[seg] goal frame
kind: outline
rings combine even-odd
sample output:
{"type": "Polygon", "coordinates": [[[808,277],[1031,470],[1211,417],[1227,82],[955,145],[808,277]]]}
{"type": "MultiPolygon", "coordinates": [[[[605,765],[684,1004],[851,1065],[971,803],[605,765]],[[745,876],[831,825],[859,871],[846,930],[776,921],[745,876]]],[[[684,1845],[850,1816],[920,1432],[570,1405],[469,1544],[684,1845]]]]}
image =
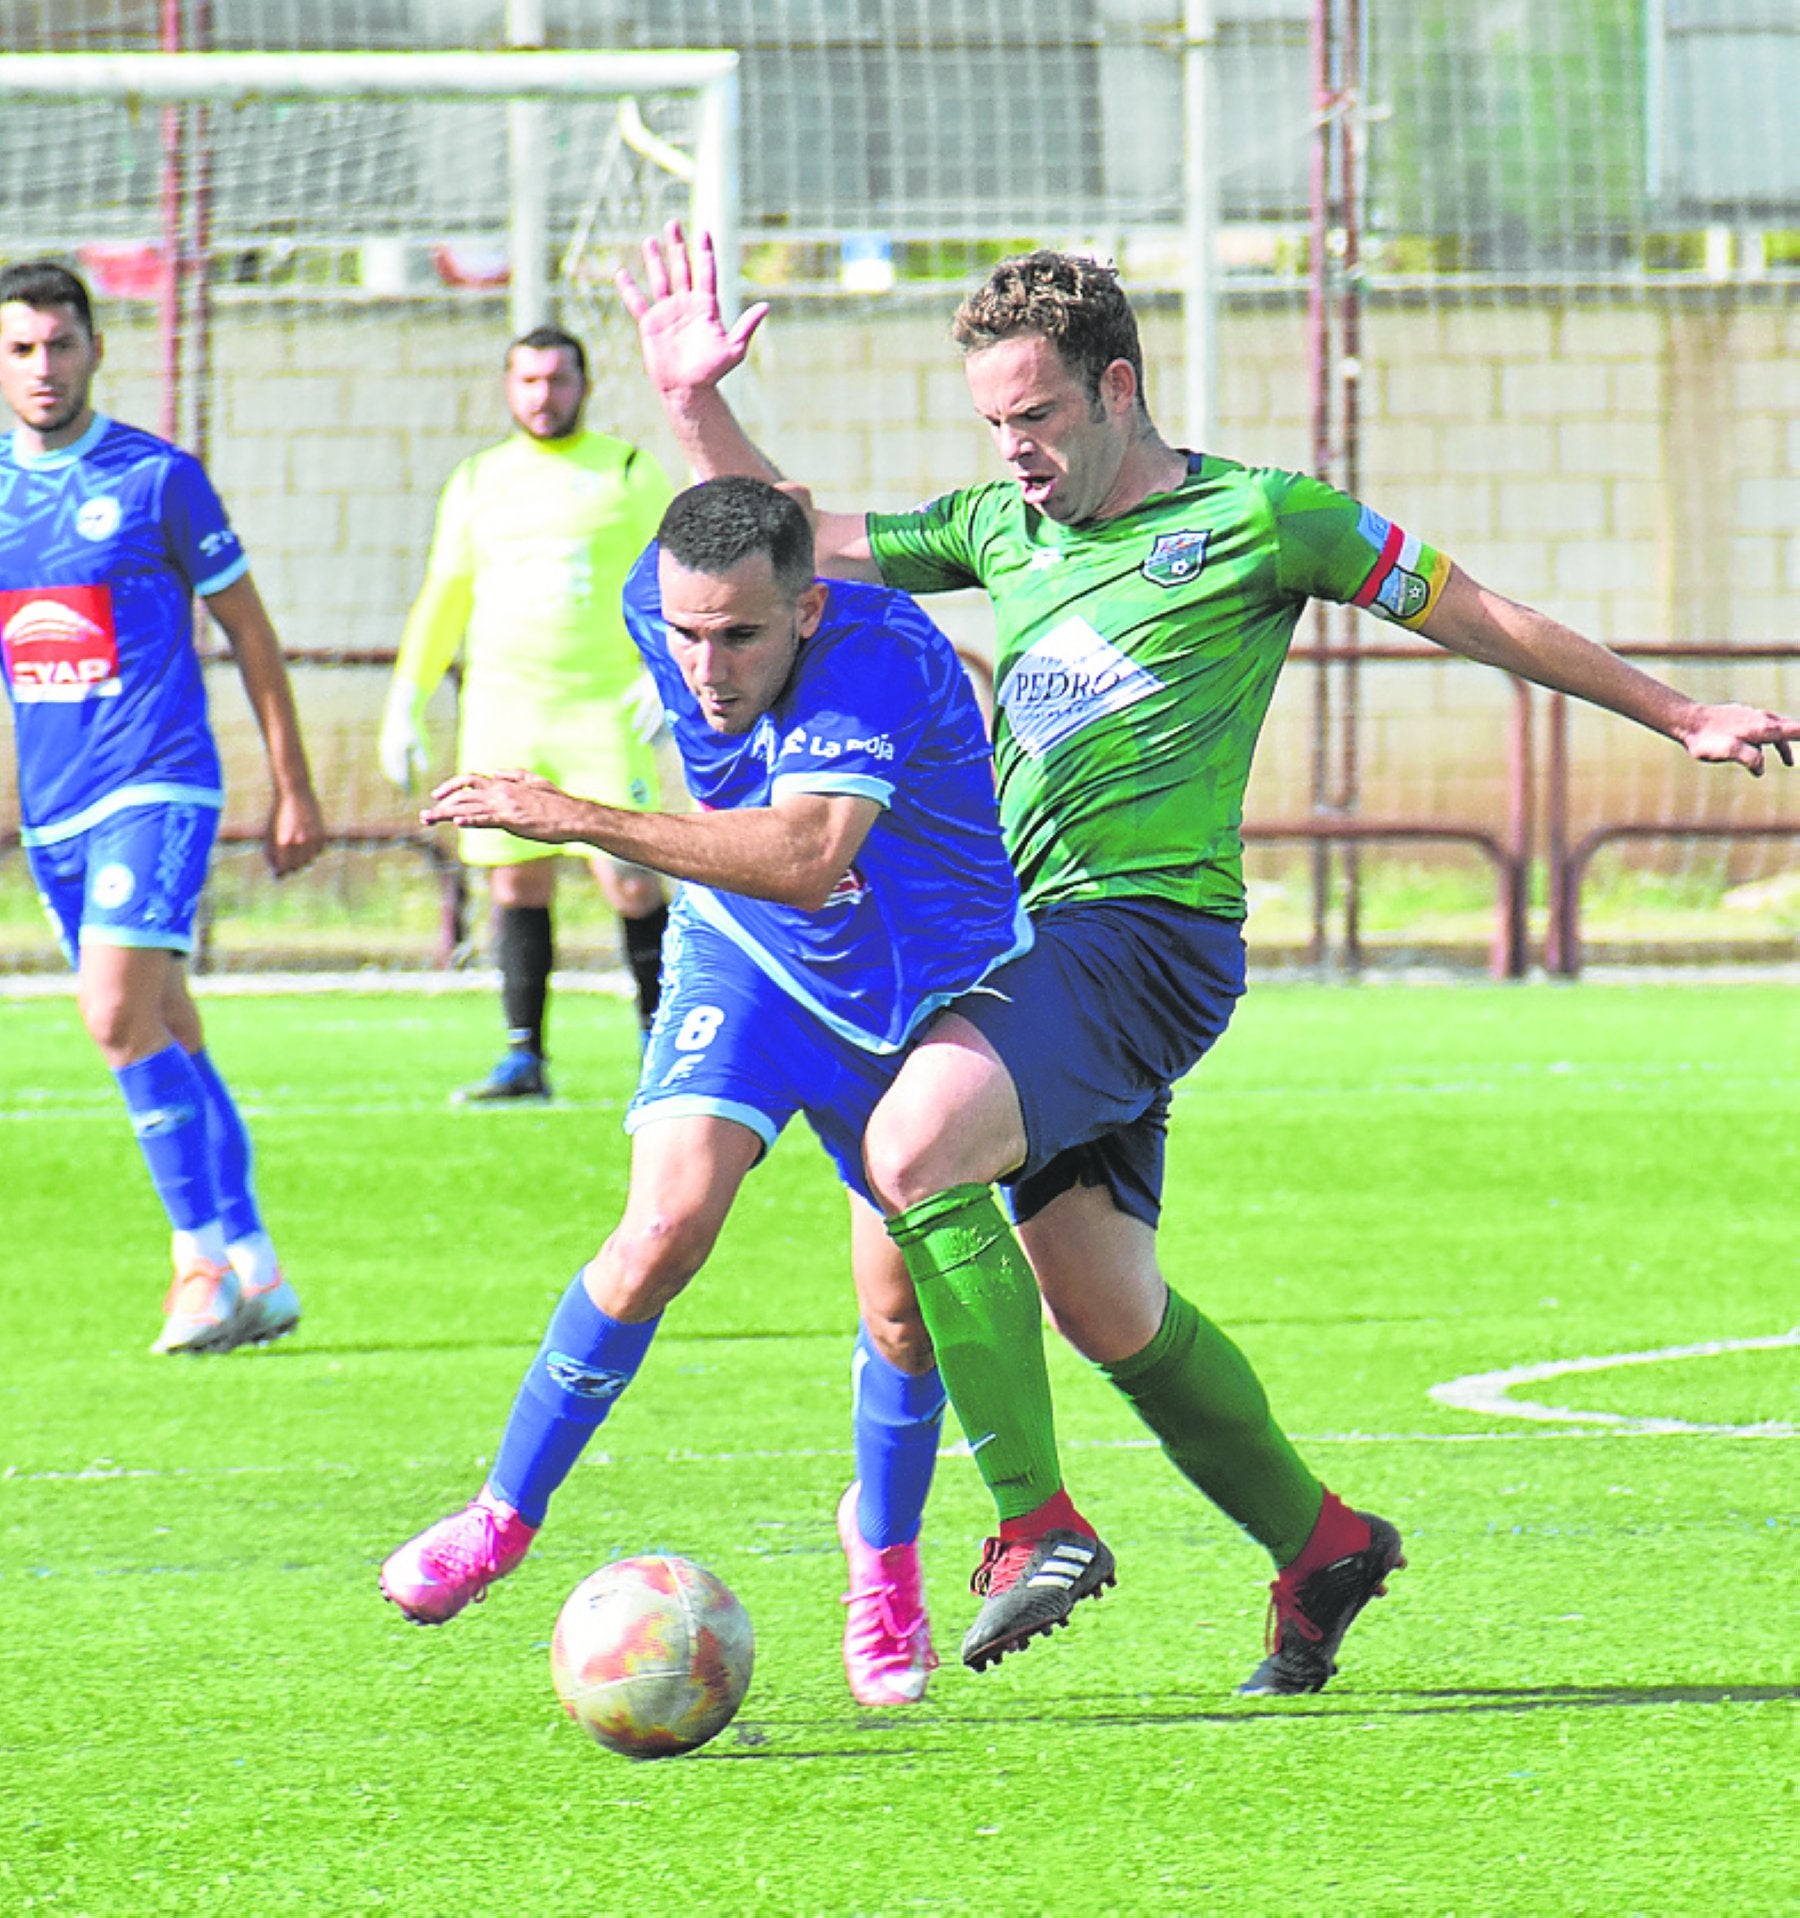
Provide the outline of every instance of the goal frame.
{"type": "MultiPolygon", "coordinates": [[[[721,303],[730,317],[738,305],[740,238],[738,187],[739,55],[730,49],[496,51],[33,53],[0,58],[0,101],[114,100],[132,109],[155,104],[169,115],[184,105],[227,106],[248,101],[398,98],[509,101],[516,107],[509,121],[509,309],[517,333],[547,316],[550,287],[542,151],[537,109],[554,100],[628,99],[651,92],[690,91],[698,102],[689,202],[691,223],[714,239],[721,303]]],[[[183,260],[180,138],[165,116],[163,217],[165,256],[173,263],[183,260]]],[[[167,274],[163,304],[166,426],[177,417],[182,273],[173,269],[167,274]]]]}

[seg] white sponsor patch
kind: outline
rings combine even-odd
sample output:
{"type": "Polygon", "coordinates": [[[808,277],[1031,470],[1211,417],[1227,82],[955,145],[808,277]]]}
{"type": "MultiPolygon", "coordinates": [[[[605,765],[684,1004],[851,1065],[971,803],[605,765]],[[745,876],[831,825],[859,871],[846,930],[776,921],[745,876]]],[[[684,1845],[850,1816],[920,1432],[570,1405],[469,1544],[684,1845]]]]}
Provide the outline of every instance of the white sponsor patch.
{"type": "Polygon", "coordinates": [[[997,695],[1015,739],[1028,756],[1036,759],[1093,722],[1126,709],[1163,689],[1163,681],[1110,643],[1084,619],[1075,615],[1049,631],[1014,663],[997,695]]]}
{"type": "Polygon", "coordinates": [[[17,703],[77,703],[92,697],[117,696],[121,691],[117,645],[112,620],[110,593],[104,585],[0,591],[0,646],[17,703]]]}

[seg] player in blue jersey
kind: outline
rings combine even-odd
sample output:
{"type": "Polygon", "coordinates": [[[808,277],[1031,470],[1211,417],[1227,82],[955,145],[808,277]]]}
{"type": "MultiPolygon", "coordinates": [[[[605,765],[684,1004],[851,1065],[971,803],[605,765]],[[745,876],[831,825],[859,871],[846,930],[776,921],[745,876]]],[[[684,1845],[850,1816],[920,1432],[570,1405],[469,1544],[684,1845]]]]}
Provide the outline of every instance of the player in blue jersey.
{"type": "MultiPolygon", "coordinates": [[[[412,1619],[435,1624],[453,1616],[523,1558],[556,1489],[641,1363],[663,1311],[705,1262],[741,1183],[794,1115],[805,1114],[879,1239],[861,1160],[863,1127],[920,1024],[1031,942],[999,830],[982,720],[955,652],[910,599],[883,588],[813,579],[809,523],[794,501],[758,480],[726,479],[691,489],[676,500],[626,588],[627,621],[662,696],[699,812],[681,815],[630,812],[573,798],[537,776],[464,774],[438,789],[425,821],[504,830],[547,843],[582,843],[683,880],[666,938],[664,991],[627,1125],[634,1144],[625,1216],[558,1305],[477,1499],[394,1552],[382,1570],[382,1591],[412,1619]]],[[[871,1704],[918,1697],[931,1662],[913,1546],[934,1456],[942,1389],[896,1329],[912,1320],[911,1298],[862,1292],[859,1482],[839,1516],[857,1576],[856,1534],[895,1541],[877,1549],[903,1601],[884,1630],[888,1646],[851,1684],[871,1704]],[[873,1492],[889,1509],[857,1511],[873,1492]]],[[[1023,1451],[1003,1407],[994,1407],[992,1446],[1022,1479],[1056,1467],[1023,1451]]],[[[1037,1311],[1027,1300],[1015,1342],[1036,1348],[1037,1311]]],[[[957,1358],[953,1318],[937,1335],[946,1368],[957,1358]]]]}
{"type": "Polygon", "coordinates": [[[103,355],[85,283],[53,262],[24,262],[0,271],[0,393],[18,423],[0,450],[0,657],[15,716],[23,842],[38,889],[76,975],[80,1016],[117,1081],[173,1234],[174,1271],[154,1352],[216,1352],[285,1335],[297,1325],[300,1305],[279,1267],[255,1197],[248,1132],[207,1049],[183,968],[224,796],[192,626],[192,598],[202,597],[228,638],[265,743],[274,795],[264,851],[277,877],[304,867],[320,852],[324,833],[278,640],[248,571],[248,562],[200,463],[167,442],[95,412],[89,390],[103,355]]]}

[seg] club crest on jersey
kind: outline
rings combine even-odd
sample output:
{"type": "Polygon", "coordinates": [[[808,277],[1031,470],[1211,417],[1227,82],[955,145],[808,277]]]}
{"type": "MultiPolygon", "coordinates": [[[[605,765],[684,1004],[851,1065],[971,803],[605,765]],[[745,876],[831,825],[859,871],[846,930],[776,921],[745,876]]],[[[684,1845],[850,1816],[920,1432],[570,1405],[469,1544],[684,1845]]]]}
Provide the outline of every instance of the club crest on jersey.
{"type": "Polygon", "coordinates": [[[1430,595],[1430,582],[1421,575],[1396,564],[1385,576],[1374,600],[1367,609],[1377,616],[1401,622],[1409,621],[1419,616],[1426,608],[1430,595]]]}
{"type": "Polygon", "coordinates": [[[83,538],[92,542],[98,542],[113,536],[121,522],[121,503],[114,497],[102,495],[87,498],[77,510],[74,521],[75,530],[83,538]]]}
{"type": "Polygon", "coordinates": [[[1210,530],[1184,530],[1177,533],[1162,535],[1155,540],[1150,554],[1139,569],[1143,577],[1159,586],[1170,589],[1186,584],[1203,569],[1210,530]]]}

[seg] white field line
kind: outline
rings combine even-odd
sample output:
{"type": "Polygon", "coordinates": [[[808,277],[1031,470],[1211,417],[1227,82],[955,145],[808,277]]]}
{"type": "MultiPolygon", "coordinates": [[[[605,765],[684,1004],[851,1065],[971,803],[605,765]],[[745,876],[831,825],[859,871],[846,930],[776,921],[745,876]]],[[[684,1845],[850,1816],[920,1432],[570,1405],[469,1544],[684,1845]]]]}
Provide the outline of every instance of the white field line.
{"type": "MultiPolygon", "coordinates": [[[[1686,1425],[1665,1421],[1622,1427],[1457,1433],[1427,1432],[1334,1432],[1292,1435],[1297,1446],[1384,1446],[1475,1445],[1563,1440],[1589,1441],[1678,1436],[1701,1436],[1747,1439],[1779,1439],[1800,1436],[1793,1427],[1774,1423],[1747,1427],[1686,1425]]],[[[77,1469],[54,1469],[26,1472],[10,1466],[0,1471],[0,1485],[51,1483],[84,1484],[327,1475],[364,1476],[372,1467],[338,1460],[301,1463],[169,1468],[129,1467],[100,1463],[77,1469]]],[[[583,1458],[584,1466],[691,1465],[804,1461],[853,1458],[850,1446],[711,1451],[673,1449],[661,1454],[589,1452],[583,1458]]],[[[1152,1439],[1066,1439],[1060,1442],[1064,1451],[1112,1452],[1160,1449],[1152,1439]]],[[[436,1472],[453,1469],[479,1470],[486,1461],[480,1458],[431,1460],[414,1458],[403,1461],[401,1469],[436,1472]]],[[[939,1458],[969,1458],[968,1445],[958,1442],[940,1449],[939,1458]]]]}
{"type": "MultiPolygon", "coordinates": [[[[435,1115],[452,1111],[448,1095],[434,1092],[432,1096],[381,1100],[346,1095],[341,1101],[290,1101],[271,1094],[237,1096],[235,1102],[246,1117],[266,1121],[337,1119],[347,1116],[378,1119],[409,1118],[428,1113],[435,1115]]],[[[102,1091],[86,1104],[0,1103],[0,1125],[100,1123],[112,1127],[124,1125],[123,1109],[116,1095],[102,1091]]],[[[550,1103],[518,1102],[497,1111],[492,1107],[478,1108],[467,1115],[478,1128],[491,1121],[504,1125],[515,1110],[553,1121],[561,1116],[622,1115],[629,1102],[629,1096],[576,1098],[559,1094],[550,1103]]]]}
{"type": "MultiPolygon", "coordinates": [[[[390,995],[432,997],[490,994],[499,990],[500,974],[490,967],[449,970],[389,970],[371,968],[340,972],[240,972],[189,974],[188,983],[197,998],[352,995],[390,995]]],[[[0,1001],[74,998],[76,987],[72,972],[0,974],[0,1001]]],[[[558,991],[618,997],[632,997],[636,988],[627,973],[621,969],[557,971],[558,991]]]]}
{"type": "Polygon", "coordinates": [[[1774,1350],[1800,1346],[1800,1327],[1786,1333],[1756,1338],[1719,1340],[1634,1352],[1551,1361],[1465,1376],[1430,1387],[1429,1396],[1436,1402],[1465,1412],[1560,1425],[1586,1425],[1621,1435],[1702,1434],[1741,1438],[1789,1438],[1797,1435],[1791,1423],[1771,1420],[1749,1425],[1710,1423],[1667,1418],[1642,1418],[1612,1412],[1574,1409],[1511,1398],[1512,1388],[1567,1376],[1742,1351],[1774,1350]]]}

